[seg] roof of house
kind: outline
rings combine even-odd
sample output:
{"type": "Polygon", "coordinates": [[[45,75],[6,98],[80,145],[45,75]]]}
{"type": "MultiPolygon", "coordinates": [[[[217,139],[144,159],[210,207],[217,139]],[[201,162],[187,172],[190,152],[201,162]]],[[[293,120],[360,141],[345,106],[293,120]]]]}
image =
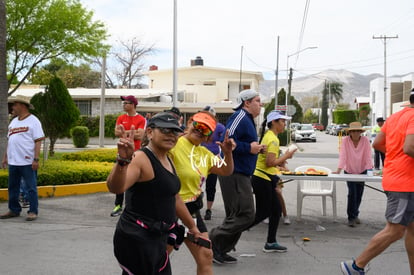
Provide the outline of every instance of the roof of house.
{"type": "Polygon", "coordinates": [[[361,103],[368,103],[370,102],[370,98],[368,97],[356,97],[354,101],[354,103],[360,104],[361,103]]]}

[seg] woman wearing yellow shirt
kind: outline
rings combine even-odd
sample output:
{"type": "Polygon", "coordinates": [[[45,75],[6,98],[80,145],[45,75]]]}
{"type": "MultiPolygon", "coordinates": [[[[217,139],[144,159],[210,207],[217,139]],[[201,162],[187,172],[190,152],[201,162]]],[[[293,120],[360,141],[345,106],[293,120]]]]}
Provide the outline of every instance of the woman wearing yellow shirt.
{"type": "Polygon", "coordinates": [[[262,133],[260,143],[266,146],[266,152],[259,154],[254,173],[251,180],[256,202],[256,213],[255,220],[252,226],[256,225],[266,218],[269,218],[267,240],[263,249],[264,252],[286,252],[287,248],[278,244],[276,240],[276,235],[279,222],[281,215],[281,205],[276,192],[276,188],[279,181],[277,174],[281,174],[277,166],[284,166],[287,159],[291,158],[296,150],[292,151],[287,151],[283,156],[279,157],[279,140],[277,135],[285,130],[285,125],[286,121],[292,118],[275,111],[271,111],[262,125],[262,133]],[[270,129],[264,134],[266,126],[270,129]]]}
{"type": "MultiPolygon", "coordinates": [[[[202,206],[202,188],[209,173],[226,176],[230,175],[233,171],[233,165],[232,150],[235,145],[233,140],[228,138],[228,132],[222,142],[218,142],[224,157],[219,155],[215,155],[204,146],[200,146],[202,142],[206,142],[216,127],[216,118],[206,111],[202,111],[195,114],[190,120],[185,134],[180,137],[176,145],[170,152],[176,168],[177,174],[181,182],[180,196],[185,203],[191,215],[197,219],[197,225],[203,237],[208,239],[208,231],[200,213],[202,206]]],[[[212,250],[195,244],[186,238],[185,243],[195,259],[197,264],[197,274],[213,274],[212,267],[212,250]]]]}

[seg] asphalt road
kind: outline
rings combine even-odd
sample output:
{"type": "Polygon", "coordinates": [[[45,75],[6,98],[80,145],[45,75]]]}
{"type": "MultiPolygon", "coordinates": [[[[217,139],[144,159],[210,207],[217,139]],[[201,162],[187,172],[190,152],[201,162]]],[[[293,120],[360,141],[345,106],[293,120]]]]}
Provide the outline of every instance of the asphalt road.
{"type": "MultiPolygon", "coordinates": [[[[39,218],[33,222],[26,222],[23,217],[0,221],[0,274],[122,274],[112,253],[112,239],[114,228],[118,218],[108,216],[113,206],[114,195],[106,193],[44,199],[40,200],[39,218]]],[[[262,249],[266,238],[267,225],[261,224],[242,234],[233,256],[237,257],[238,263],[234,265],[214,266],[214,274],[235,274],[239,275],[266,274],[340,274],[339,261],[357,256],[372,236],[384,226],[385,195],[377,191],[365,188],[360,217],[362,224],[352,229],[346,225],[346,183],[337,183],[338,220],[333,221],[331,203],[328,198],[326,218],[321,215],[321,198],[305,197],[302,221],[296,221],[296,182],[285,183],[283,192],[292,224],[288,226],[281,224],[278,233],[278,241],[289,248],[287,253],[263,253],[262,249]],[[316,231],[319,224],[326,231],[316,231]],[[308,242],[303,242],[304,237],[311,238],[308,242]]],[[[318,141],[314,143],[299,143],[304,150],[289,161],[289,167],[293,169],[300,165],[311,164],[325,166],[334,170],[337,164],[338,138],[318,132],[318,141]]],[[[398,241],[370,263],[370,274],[410,274],[403,241],[398,241]]],[[[173,274],[195,274],[195,263],[185,246],[171,256],[173,274]]],[[[224,210],[219,189],[213,209],[213,219],[206,222],[210,228],[219,225],[224,217],[224,210]]],[[[7,211],[7,202],[0,204],[0,212],[7,211]]]]}

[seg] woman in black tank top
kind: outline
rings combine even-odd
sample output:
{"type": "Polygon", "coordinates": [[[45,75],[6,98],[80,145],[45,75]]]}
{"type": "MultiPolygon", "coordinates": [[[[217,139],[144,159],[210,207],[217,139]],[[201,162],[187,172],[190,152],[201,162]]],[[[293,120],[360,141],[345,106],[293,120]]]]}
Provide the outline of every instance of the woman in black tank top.
{"type": "Polygon", "coordinates": [[[197,238],[200,233],[178,194],[180,183],[171,160],[167,157],[167,152],[176,145],[178,135],[182,130],[178,125],[178,121],[169,113],[159,113],[149,121],[146,132],[149,141],[148,146],[134,153],[133,142],[134,129],[132,129],[130,137],[126,136],[122,125],[118,126],[123,133],[117,144],[118,148],[117,161],[107,180],[108,189],[114,193],[126,192],[126,207],[119,220],[114,235],[114,253],[122,269],[122,274],[171,274],[171,270],[168,253],[166,249],[167,244],[168,232],[177,227],[176,221],[178,216],[189,229],[197,238]]]}

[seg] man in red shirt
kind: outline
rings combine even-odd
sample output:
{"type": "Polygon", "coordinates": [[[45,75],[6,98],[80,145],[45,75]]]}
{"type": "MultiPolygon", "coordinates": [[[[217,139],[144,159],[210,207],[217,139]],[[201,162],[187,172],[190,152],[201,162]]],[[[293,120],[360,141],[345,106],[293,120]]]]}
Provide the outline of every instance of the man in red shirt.
{"type": "Polygon", "coordinates": [[[410,96],[410,105],[402,110],[392,115],[388,118],[375,139],[373,145],[374,149],[386,153],[383,174],[382,184],[387,196],[387,206],[385,215],[387,222],[385,228],[376,234],[371,240],[364,250],[355,260],[341,262],[341,269],[344,274],[365,274],[364,268],[368,263],[372,259],[380,254],[393,243],[405,236],[405,245],[409,262],[411,274],[414,274],[414,164],[414,89],[412,89],[410,96]]]}
{"type": "MultiPolygon", "coordinates": [[[[127,96],[120,96],[123,105],[123,109],[126,113],[118,117],[116,122],[115,133],[116,137],[121,137],[122,133],[122,128],[125,129],[127,134],[131,132],[130,130],[132,125],[133,125],[135,129],[134,140],[134,147],[135,151],[141,148],[141,140],[143,136],[146,125],[146,120],[143,116],[139,115],[136,111],[136,107],[138,103],[137,99],[134,96],[131,95],[127,96]]],[[[122,211],[122,206],[124,198],[124,193],[116,194],[115,206],[111,214],[112,217],[119,216],[122,211]]]]}

